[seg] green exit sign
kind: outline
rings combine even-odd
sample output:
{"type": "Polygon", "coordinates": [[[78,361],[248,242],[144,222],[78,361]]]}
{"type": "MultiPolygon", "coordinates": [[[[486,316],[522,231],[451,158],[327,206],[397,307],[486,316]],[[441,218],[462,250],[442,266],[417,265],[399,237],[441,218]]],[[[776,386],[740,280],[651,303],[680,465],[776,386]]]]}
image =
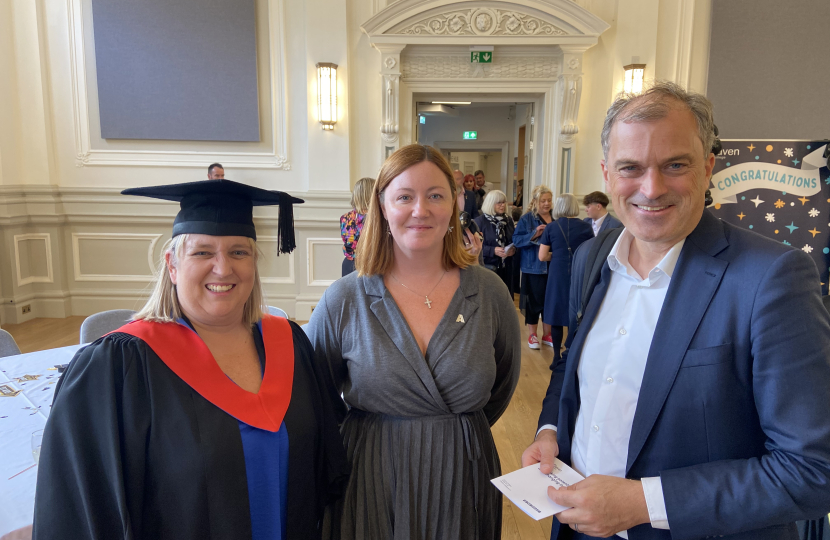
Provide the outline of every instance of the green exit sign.
{"type": "Polygon", "coordinates": [[[477,131],[465,131],[463,134],[463,138],[466,140],[477,139],[477,131]]]}
{"type": "Polygon", "coordinates": [[[492,63],[493,53],[488,51],[471,51],[471,63],[492,63]]]}

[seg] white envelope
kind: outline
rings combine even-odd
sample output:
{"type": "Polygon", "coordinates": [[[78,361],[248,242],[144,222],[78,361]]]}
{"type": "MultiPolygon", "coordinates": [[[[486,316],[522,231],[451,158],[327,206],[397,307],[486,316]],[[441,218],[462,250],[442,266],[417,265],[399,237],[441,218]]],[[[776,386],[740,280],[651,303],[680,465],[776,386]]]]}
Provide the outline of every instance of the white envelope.
{"type": "Polygon", "coordinates": [[[546,475],[541,472],[538,463],[491,480],[494,485],[498,489],[519,508],[535,520],[539,520],[554,515],[568,508],[554,503],[547,495],[547,488],[551,486],[558,488],[570,486],[584,479],[581,475],[558,459],[555,458],[552,472],[546,475]]]}

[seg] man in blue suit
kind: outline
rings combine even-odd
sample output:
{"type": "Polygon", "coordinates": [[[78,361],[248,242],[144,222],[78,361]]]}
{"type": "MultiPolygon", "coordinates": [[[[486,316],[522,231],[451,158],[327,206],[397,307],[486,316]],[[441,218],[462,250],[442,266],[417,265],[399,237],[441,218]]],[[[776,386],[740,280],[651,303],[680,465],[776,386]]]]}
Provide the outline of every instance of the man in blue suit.
{"type": "Polygon", "coordinates": [[[604,193],[599,191],[595,191],[586,195],[581,203],[585,206],[588,217],[583,220],[592,226],[595,237],[601,232],[610,229],[623,227],[622,223],[607,212],[607,207],[610,201],[604,193]]]}
{"type": "MultiPolygon", "coordinates": [[[[816,518],[830,511],[830,317],[821,304],[818,272],[807,254],[714,218],[705,208],[704,198],[716,157],[710,152],[714,138],[711,104],[703,96],[687,92],[673,83],[658,83],[639,97],[621,96],[610,106],[602,133],[604,181],[625,228],[607,258],[578,328],[573,323],[569,350],[554,370],[540,417],[536,441],[523,453],[523,466],[539,462],[546,473],[556,455],[587,478],[566,489],[547,491],[552,500],[571,509],[559,513],[552,526],[552,539],[618,536],[631,539],[686,539],[716,536],[737,539],[795,539],[795,520],[816,518]]],[[[589,240],[577,252],[573,268],[583,268],[593,240],[589,240]]],[[[581,272],[575,269],[571,295],[581,296],[581,272]]]]}

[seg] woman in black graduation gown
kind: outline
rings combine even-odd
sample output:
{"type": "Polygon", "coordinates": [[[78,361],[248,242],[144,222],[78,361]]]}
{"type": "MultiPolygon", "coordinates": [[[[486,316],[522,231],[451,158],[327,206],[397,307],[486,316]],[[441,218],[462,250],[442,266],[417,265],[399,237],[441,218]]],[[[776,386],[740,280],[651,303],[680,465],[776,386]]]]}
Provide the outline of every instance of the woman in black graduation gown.
{"type": "Polygon", "coordinates": [[[349,471],[332,408],[339,401],[327,374],[314,368],[312,349],[303,331],[292,322],[266,314],[258,272],[252,205],[280,204],[280,252],[294,249],[291,202],[302,202],[283,193],[266,191],[225,180],[128,190],[123,193],[181,201],[154,293],[134,321],[79,351],[59,383],[45,432],[39,466],[33,538],[39,540],[62,538],[83,539],[319,539],[324,506],[338,495],[349,471]]]}

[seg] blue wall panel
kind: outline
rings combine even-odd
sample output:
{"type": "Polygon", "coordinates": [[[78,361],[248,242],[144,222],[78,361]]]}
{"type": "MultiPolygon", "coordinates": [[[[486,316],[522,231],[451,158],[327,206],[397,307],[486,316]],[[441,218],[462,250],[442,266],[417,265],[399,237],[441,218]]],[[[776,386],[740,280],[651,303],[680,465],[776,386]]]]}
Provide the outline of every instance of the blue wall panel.
{"type": "Polygon", "coordinates": [[[256,56],[255,0],[92,0],[98,90],[102,139],[154,139],[222,141],[260,141],[259,126],[256,56]]]}

